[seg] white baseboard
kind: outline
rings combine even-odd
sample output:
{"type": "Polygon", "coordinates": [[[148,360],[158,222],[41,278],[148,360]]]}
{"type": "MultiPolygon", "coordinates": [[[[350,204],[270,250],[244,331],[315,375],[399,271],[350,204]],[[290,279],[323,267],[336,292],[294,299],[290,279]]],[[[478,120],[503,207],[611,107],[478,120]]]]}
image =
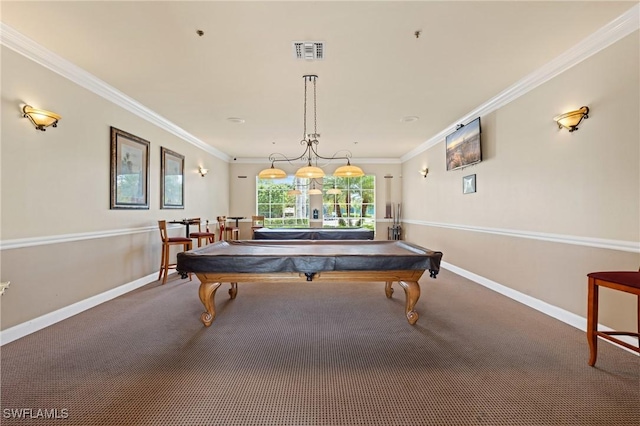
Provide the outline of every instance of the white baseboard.
{"type": "MultiPolygon", "coordinates": [[[[0,331],[0,346],[11,342],[54,324],[91,308],[141,287],[156,280],[158,276],[154,273],[131,282],[76,303],[7,329],[0,331]]],[[[581,330],[586,332],[586,318],[577,315],[517,291],[481,276],[443,261],[440,265],[446,269],[514,300],[581,330]]],[[[617,336],[622,340],[632,345],[636,344],[633,338],[625,336],[617,336]]],[[[599,329],[605,331],[614,331],[610,328],[599,324],[599,329]]],[[[637,355],[638,354],[612,342],[604,340],[637,355]]]]}
{"type": "MultiPolygon", "coordinates": [[[[586,332],[587,322],[586,318],[580,316],[537,299],[523,293],[517,291],[486,278],[451,264],[443,261],[440,265],[446,269],[512,299],[574,327],[586,332]]],[[[636,345],[637,343],[635,339],[629,336],[615,336],[619,339],[631,345],[636,345]]],[[[598,323],[598,329],[602,331],[613,331],[615,330],[598,323]]],[[[639,354],[613,342],[606,340],[600,339],[615,345],[634,354],[639,355],[639,354]]]]}
{"type": "Polygon", "coordinates": [[[44,315],[4,330],[0,331],[0,346],[11,342],[42,329],[89,309],[157,280],[157,272],[131,282],[99,294],[44,315]]]}

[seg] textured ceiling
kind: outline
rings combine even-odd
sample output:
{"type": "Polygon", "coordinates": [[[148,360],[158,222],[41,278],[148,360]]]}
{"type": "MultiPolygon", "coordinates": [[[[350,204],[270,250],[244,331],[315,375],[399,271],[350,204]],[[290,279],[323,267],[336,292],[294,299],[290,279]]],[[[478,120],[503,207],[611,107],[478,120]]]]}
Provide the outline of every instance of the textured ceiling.
{"type": "Polygon", "coordinates": [[[121,91],[204,142],[235,158],[264,158],[274,151],[296,156],[302,152],[299,142],[303,133],[303,74],[318,74],[317,97],[319,152],[326,156],[344,148],[352,151],[355,158],[399,158],[522,78],[531,73],[634,6],[636,2],[586,1],[552,2],[415,1],[337,2],[122,2],[1,2],[2,22],[121,91]],[[294,59],[292,41],[325,41],[325,60],[313,62],[294,59]],[[418,121],[402,122],[405,116],[418,116],[418,121]],[[228,121],[231,116],[246,120],[241,124],[228,121]]]}

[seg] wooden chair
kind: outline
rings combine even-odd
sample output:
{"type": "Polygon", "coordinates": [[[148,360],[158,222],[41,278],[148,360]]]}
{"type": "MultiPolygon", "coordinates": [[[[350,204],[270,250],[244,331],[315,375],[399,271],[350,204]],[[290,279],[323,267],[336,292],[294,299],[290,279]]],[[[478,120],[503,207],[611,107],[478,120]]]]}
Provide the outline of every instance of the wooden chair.
{"type": "Polygon", "coordinates": [[[255,230],[264,227],[264,223],[265,217],[260,215],[256,215],[252,216],[252,222],[251,226],[252,238],[255,230]]]}
{"type": "Polygon", "coordinates": [[[239,228],[233,226],[226,223],[227,221],[226,216],[218,216],[217,218],[219,230],[219,241],[226,240],[239,240],[239,228]]]}
{"type": "MultiPolygon", "coordinates": [[[[170,247],[175,245],[182,246],[185,251],[192,249],[192,239],[185,237],[169,237],[167,233],[166,220],[160,220],[158,223],[160,231],[162,243],[162,249],[160,270],[158,280],[159,280],[164,276],[162,284],[166,283],[169,268],[170,269],[176,269],[176,264],[169,264],[170,251],[170,247]]],[[[189,274],[190,279],[191,281],[191,274],[189,274]]]]}
{"type": "Polygon", "coordinates": [[[207,242],[213,242],[215,239],[215,233],[209,232],[208,225],[208,220],[207,223],[206,231],[202,231],[201,222],[201,218],[195,218],[191,220],[194,220],[193,224],[197,224],[198,228],[198,232],[191,232],[189,236],[190,238],[198,240],[198,247],[202,247],[202,242],[204,239],[206,245],[207,242]]]}
{"type": "Polygon", "coordinates": [[[588,305],[587,328],[587,338],[590,349],[590,358],[588,364],[591,366],[595,365],[597,354],[597,339],[598,337],[608,340],[640,354],[640,272],[628,271],[620,272],[596,272],[588,274],[588,305]],[[604,287],[633,294],[638,297],[637,304],[637,332],[623,331],[598,331],[598,299],[599,287],[604,287]],[[613,336],[617,335],[638,337],[638,346],[636,347],[613,336]]]}
{"type": "Polygon", "coordinates": [[[213,232],[210,231],[209,224],[209,220],[206,220],[206,232],[209,233],[213,234],[209,239],[209,243],[214,243],[215,241],[215,231],[213,232]]]}

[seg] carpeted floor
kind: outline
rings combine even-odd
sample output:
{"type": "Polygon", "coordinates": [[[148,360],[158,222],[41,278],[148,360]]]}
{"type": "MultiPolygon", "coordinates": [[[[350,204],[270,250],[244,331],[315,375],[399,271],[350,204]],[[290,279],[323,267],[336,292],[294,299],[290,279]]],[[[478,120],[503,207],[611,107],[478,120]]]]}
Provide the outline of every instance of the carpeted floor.
{"type": "Polygon", "coordinates": [[[588,348],[584,333],[444,270],[436,280],[425,277],[421,280],[422,293],[416,308],[421,317],[413,327],[404,318],[404,293],[396,283],[393,300],[384,296],[384,283],[313,284],[276,284],[240,283],[237,299],[229,300],[225,283],[216,296],[217,317],[210,328],[203,327],[199,319],[203,308],[197,296],[198,281],[178,280],[174,274],[166,285],[152,284],[7,345],[1,348],[1,425],[326,425],[640,425],[640,358],[608,343],[600,343],[596,368],[587,366],[588,348]],[[27,414],[27,419],[15,419],[16,413],[27,414]],[[60,419],[44,419],[56,413],[60,419]]]}

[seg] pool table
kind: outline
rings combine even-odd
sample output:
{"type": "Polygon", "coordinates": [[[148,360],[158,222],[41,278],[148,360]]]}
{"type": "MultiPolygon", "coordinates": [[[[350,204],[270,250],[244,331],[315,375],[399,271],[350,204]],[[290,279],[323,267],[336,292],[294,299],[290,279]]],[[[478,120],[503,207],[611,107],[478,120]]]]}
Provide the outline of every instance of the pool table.
{"type": "Polygon", "coordinates": [[[224,281],[232,284],[229,293],[232,300],[237,296],[237,282],[351,282],[385,282],[385,293],[388,298],[392,298],[392,283],[397,281],[404,290],[406,298],[405,315],[409,323],[413,325],[418,319],[418,313],[413,309],[420,295],[419,280],[425,270],[429,270],[431,278],[435,278],[439,271],[442,254],[404,241],[382,241],[346,240],[340,241],[318,240],[236,240],[222,241],[200,248],[177,254],[177,270],[182,274],[195,273],[201,282],[198,296],[206,309],[200,317],[205,326],[210,326],[216,316],[214,299],[216,291],[224,281]]]}
{"type": "Polygon", "coordinates": [[[366,228],[265,228],[267,227],[254,230],[253,240],[282,240],[289,239],[328,240],[374,240],[374,231],[366,228]]]}

